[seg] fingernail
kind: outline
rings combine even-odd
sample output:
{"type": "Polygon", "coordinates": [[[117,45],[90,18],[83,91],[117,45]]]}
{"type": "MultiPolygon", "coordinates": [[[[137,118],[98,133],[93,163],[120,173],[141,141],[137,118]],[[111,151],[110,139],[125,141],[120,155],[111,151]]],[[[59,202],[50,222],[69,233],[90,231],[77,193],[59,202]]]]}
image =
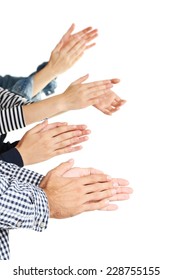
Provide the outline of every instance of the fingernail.
{"type": "Polygon", "coordinates": [[[109,200],[105,200],[105,204],[108,205],[109,205],[109,200]]]}
{"type": "Polygon", "coordinates": [[[112,186],[113,184],[113,187],[118,187],[118,183],[117,182],[113,182],[112,186]]]}
{"type": "Polygon", "coordinates": [[[113,195],[116,194],[116,190],[114,189],[111,191],[113,195]]]}
{"type": "Polygon", "coordinates": [[[112,179],[111,176],[108,175],[107,178],[107,180],[111,180],[112,179]]]}
{"type": "Polygon", "coordinates": [[[69,159],[68,162],[70,163],[74,162],[74,159],[69,159]]]}

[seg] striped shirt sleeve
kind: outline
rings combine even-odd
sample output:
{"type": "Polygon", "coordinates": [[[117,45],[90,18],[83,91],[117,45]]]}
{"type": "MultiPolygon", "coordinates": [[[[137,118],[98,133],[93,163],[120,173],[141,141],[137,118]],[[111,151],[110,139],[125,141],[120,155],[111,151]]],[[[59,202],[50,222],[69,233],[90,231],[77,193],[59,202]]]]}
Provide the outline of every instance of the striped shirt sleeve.
{"type": "Polygon", "coordinates": [[[22,106],[24,105],[31,104],[28,101],[20,96],[8,91],[9,90],[4,90],[1,86],[0,88],[0,134],[4,134],[10,131],[25,127],[25,123],[23,113],[22,106]]]}

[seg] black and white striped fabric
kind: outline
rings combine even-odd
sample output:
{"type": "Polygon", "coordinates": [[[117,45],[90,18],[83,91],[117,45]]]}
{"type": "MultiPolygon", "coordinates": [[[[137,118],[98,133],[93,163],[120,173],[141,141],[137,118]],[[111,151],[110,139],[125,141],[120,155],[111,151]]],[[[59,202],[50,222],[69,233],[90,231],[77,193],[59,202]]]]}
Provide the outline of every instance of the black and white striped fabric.
{"type": "Polygon", "coordinates": [[[5,91],[1,86],[0,89],[0,135],[5,134],[10,131],[25,127],[25,125],[22,108],[23,105],[30,104],[28,101],[20,96],[13,93],[5,89],[5,91]]]}
{"type": "Polygon", "coordinates": [[[0,161],[0,260],[9,260],[9,229],[24,228],[32,229],[36,231],[41,231],[47,228],[48,221],[49,215],[49,211],[47,198],[43,190],[39,188],[39,184],[43,176],[33,171],[24,168],[20,168],[16,165],[0,161]]]}

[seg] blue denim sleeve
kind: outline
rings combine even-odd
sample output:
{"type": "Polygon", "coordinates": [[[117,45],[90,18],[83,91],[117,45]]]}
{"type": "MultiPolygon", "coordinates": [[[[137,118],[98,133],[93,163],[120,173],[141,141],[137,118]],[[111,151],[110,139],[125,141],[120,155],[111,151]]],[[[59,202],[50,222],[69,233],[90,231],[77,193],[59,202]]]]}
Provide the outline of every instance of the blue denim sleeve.
{"type": "Polygon", "coordinates": [[[44,68],[47,64],[47,62],[44,62],[38,66],[35,72],[31,73],[28,77],[16,77],[8,75],[4,76],[5,77],[0,76],[0,87],[7,89],[12,92],[25,98],[29,101],[35,102],[41,100],[42,98],[42,94],[44,94],[47,96],[48,96],[54,93],[57,86],[56,78],[51,81],[39,92],[33,97],[32,95],[33,91],[33,86],[34,80],[33,78],[35,74],[44,68]]]}
{"type": "Polygon", "coordinates": [[[10,89],[13,93],[17,94],[27,99],[27,100],[31,100],[32,96],[33,86],[33,77],[31,76],[29,77],[23,78],[18,80],[10,89]]]}
{"type": "Polygon", "coordinates": [[[22,79],[24,78],[22,77],[16,77],[9,75],[5,75],[7,76],[0,76],[0,87],[4,88],[5,89],[11,89],[16,83],[17,82],[22,79]]]}

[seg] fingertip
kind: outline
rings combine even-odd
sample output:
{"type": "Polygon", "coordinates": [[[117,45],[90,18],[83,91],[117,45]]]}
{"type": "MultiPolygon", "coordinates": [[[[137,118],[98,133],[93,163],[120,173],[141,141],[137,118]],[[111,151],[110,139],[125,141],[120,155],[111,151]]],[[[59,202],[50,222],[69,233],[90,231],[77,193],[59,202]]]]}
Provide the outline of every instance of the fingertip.
{"type": "Polygon", "coordinates": [[[113,78],[115,79],[111,79],[111,81],[114,85],[115,84],[120,82],[120,79],[118,78],[113,78]]]}
{"type": "Polygon", "coordinates": [[[66,162],[70,163],[74,163],[74,159],[70,159],[66,162]]]}

